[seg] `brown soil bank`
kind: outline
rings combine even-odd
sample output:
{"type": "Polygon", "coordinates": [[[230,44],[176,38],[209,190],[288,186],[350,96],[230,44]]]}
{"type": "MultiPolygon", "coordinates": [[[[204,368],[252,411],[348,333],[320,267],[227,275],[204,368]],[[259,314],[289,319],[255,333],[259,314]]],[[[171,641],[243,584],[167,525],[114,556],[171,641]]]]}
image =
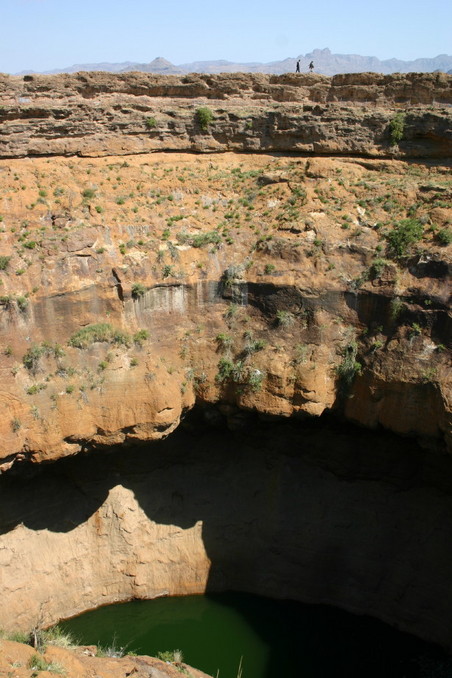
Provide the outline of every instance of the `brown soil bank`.
{"type": "Polygon", "coordinates": [[[1,626],[27,626],[51,622],[99,604],[125,599],[235,589],[282,598],[333,604],[358,613],[371,614],[422,637],[451,647],[449,629],[451,598],[452,548],[449,536],[452,509],[451,460],[446,456],[427,454],[414,443],[389,434],[371,433],[323,418],[317,423],[265,423],[237,412],[235,434],[225,428],[226,417],[217,408],[201,410],[167,440],[147,446],[74,457],[42,467],[22,467],[21,475],[1,477],[2,583],[1,626]]]}
{"type": "Polygon", "coordinates": [[[133,674],[134,678],[179,678],[182,673],[193,678],[210,678],[207,674],[181,662],[173,664],[151,657],[145,656],[103,657],[96,646],[87,646],[67,648],[50,643],[44,648],[39,651],[29,646],[18,642],[0,639],[0,675],[9,678],[35,678],[39,675],[46,678],[51,678],[61,673],[68,678],[125,678],[133,674]]]}
{"type": "Polygon", "coordinates": [[[280,76],[243,74],[166,76],[141,73],[111,74],[98,72],[56,76],[32,75],[23,77],[0,75],[0,157],[14,157],[60,155],[104,156],[177,150],[203,152],[239,151],[329,154],[392,157],[450,158],[452,145],[451,130],[452,76],[444,74],[398,74],[385,76],[368,73],[333,76],[287,74],[280,76]],[[394,119],[401,113],[403,117],[402,134],[393,136],[394,119]],[[209,119],[199,116],[198,109],[208,107],[209,119]]]}

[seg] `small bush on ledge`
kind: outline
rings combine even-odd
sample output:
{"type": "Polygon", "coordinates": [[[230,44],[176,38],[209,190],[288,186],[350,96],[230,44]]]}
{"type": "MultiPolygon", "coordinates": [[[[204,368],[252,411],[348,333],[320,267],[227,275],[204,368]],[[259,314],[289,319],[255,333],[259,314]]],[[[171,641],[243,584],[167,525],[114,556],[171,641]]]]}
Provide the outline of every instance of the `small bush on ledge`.
{"type": "Polygon", "coordinates": [[[451,230],[447,228],[443,228],[438,232],[436,236],[436,240],[438,241],[441,246],[446,246],[452,243],[452,230],[451,230]]]}
{"type": "Polygon", "coordinates": [[[397,146],[399,141],[403,139],[405,128],[405,114],[399,111],[391,120],[389,124],[390,142],[390,146],[397,146]]]}
{"type": "Polygon", "coordinates": [[[69,345],[78,348],[84,349],[96,342],[107,342],[112,344],[129,345],[130,343],[130,336],[121,330],[114,328],[108,323],[97,323],[82,328],[75,333],[69,340],[69,345]]]}
{"type": "Polygon", "coordinates": [[[342,390],[345,392],[350,388],[356,375],[361,374],[362,366],[356,359],[358,351],[358,345],[354,342],[350,342],[343,350],[343,358],[341,363],[336,368],[336,373],[341,383],[342,390]]]}
{"type": "Polygon", "coordinates": [[[134,298],[138,298],[144,296],[146,289],[141,283],[134,283],[132,286],[132,290],[131,290],[133,299],[134,298]]]}
{"type": "Polygon", "coordinates": [[[422,239],[423,235],[423,224],[419,219],[413,218],[406,218],[396,223],[391,231],[385,235],[386,240],[388,244],[388,256],[395,258],[399,258],[407,255],[414,244],[422,239]]]}
{"type": "Polygon", "coordinates": [[[133,335],[133,339],[134,343],[140,346],[149,338],[149,333],[146,329],[141,329],[133,335]]]}
{"type": "Polygon", "coordinates": [[[246,365],[242,359],[235,362],[227,358],[221,358],[218,364],[218,372],[214,380],[219,384],[233,383],[240,388],[239,392],[244,390],[249,389],[255,392],[261,389],[265,374],[262,370],[256,368],[251,365],[246,365]]]}
{"type": "Polygon", "coordinates": [[[48,357],[52,356],[55,358],[60,358],[64,356],[64,352],[60,345],[57,344],[53,345],[47,342],[43,342],[40,344],[35,344],[31,346],[23,356],[22,361],[25,368],[34,373],[38,370],[40,358],[44,356],[48,357]]]}
{"type": "Polygon", "coordinates": [[[197,122],[203,131],[207,131],[209,126],[213,119],[213,114],[211,110],[207,107],[201,107],[196,110],[195,117],[197,122]]]}
{"type": "Polygon", "coordinates": [[[0,255],[0,270],[6,270],[8,267],[10,260],[11,257],[2,255],[1,257],[0,255]]]}

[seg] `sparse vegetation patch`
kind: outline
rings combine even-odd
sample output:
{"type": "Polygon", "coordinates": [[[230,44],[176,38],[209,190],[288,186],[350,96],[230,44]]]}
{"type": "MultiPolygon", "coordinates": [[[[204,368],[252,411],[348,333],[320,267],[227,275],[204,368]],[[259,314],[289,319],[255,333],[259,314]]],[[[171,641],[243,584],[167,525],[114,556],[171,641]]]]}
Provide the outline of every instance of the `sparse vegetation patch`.
{"type": "Polygon", "coordinates": [[[121,330],[113,327],[108,323],[97,323],[82,328],[75,333],[70,339],[68,343],[74,347],[84,349],[96,342],[107,342],[112,344],[129,345],[130,343],[130,336],[121,330]]]}

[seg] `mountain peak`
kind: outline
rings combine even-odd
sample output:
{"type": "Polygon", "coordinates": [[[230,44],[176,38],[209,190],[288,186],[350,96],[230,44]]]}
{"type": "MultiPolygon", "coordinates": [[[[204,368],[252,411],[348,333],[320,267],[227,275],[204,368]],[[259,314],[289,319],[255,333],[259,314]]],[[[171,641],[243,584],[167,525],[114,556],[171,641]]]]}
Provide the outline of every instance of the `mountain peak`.
{"type": "Polygon", "coordinates": [[[158,68],[162,68],[173,67],[173,64],[169,61],[163,57],[156,57],[153,61],[149,63],[150,66],[158,68]]]}

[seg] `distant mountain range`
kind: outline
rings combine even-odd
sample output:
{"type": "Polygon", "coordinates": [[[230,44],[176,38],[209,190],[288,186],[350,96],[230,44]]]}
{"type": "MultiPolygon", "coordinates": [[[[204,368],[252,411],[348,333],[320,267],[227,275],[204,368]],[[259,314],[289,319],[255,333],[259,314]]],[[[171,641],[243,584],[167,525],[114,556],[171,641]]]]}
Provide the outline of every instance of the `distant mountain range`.
{"type": "MultiPolygon", "coordinates": [[[[314,71],[326,75],[333,75],[341,73],[368,72],[377,72],[382,74],[417,72],[433,72],[438,71],[452,73],[452,56],[443,54],[433,58],[421,58],[411,61],[405,61],[397,59],[381,60],[375,57],[363,56],[351,54],[332,54],[329,49],[316,49],[310,53],[296,57],[268,63],[236,63],[223,60],[213,61],[201,61],[178,65],[174,65],[163,57],[158,57],[148,63],[123,62],[119,63],[92,63],[78,64],[68,67],[44,72],[49,74],[66,73],[73,73],[81,71],[104,71],[118,73],[137,71],[162,74],[182,74],[195,72],[202,73],[242,72],[277,74],[289,72],[295,72],[296,63],[299,59],[301,72],[308,72],[310,61],[314,61],[314,71]]],[[[22,71],[19,75],[31,74],[35,71],[22,71]]]]}

